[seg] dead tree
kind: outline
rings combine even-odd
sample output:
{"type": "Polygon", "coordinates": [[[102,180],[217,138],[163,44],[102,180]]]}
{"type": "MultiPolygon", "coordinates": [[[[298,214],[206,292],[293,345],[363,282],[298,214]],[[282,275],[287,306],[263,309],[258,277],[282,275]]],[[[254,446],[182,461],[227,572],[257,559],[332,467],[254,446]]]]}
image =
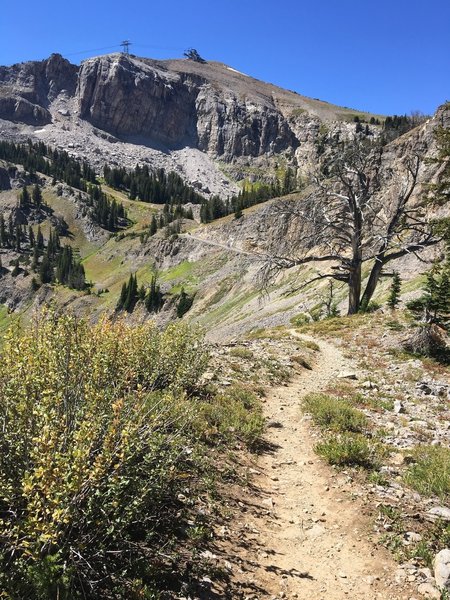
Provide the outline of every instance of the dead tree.
{"type": "Polygon", "coordinates": [[[354,314],[370,302],[386,264],[407,254],[417,254],[426,247],[436,244],[441,239],[434,235],[432,223],[427,215],[425,198],[422,202],[414,193],[418,185],[418,175],[421,162],[421,152],[415,146],[392,172],[382,170],[382,148],[355,142],[322,167],[321,171],[315,175],[306,197],[296,202],[289,200],[274,208],[275,213],[284,223],[286,230],[295,231],[295,239],[284,247],[283,252],[279,255],[268,253],[261,271],[262,280],[269,283],[280,270],[300,265],[328,263],[326,269],[301,286],[297,290],[317,280],[328,278],[347,283],[348,288],[348,314],[354,314]],[[368,262],[372,268],[363,291],[362,267],[368,262]],[[389,190],[389,197],[382,193],[384,189],[389,190]]]}

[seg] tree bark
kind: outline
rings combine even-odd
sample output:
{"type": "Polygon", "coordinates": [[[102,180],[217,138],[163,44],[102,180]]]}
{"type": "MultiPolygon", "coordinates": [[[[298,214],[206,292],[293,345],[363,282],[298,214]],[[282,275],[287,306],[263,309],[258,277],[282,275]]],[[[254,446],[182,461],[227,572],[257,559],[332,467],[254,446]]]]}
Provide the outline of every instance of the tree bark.
{"type": "Polygon", "coordinates": [[[361,285],[361,262],[359,259],[358,261],[354,261],[351,269],[349,273],[349,279],[348,283],[349,291],[349,298],[348,315],[352,315],[357,313],[359,309],[360,305],[361,285]]]}
{"type": "Polygon", "coordinates": [[[370,273],[369,278],[364,291],[363,295],[361,299],[361,304],[363,307],[367,307],[376,289],[384,264],[383,258],[379,257],[375,262],[370,273]]]}

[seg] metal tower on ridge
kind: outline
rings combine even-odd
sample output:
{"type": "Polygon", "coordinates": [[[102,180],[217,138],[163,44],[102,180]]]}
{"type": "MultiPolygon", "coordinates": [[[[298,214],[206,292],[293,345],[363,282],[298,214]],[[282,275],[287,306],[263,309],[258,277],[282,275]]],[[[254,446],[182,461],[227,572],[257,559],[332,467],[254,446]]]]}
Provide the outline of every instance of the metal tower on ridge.
{"type": "Polygon", "coordinates": [[[132,43],[128,40],[125,40],[121,42],[120,46],[124,47],[123,48],[122,52],[125,54],[129,54],[129,47],[131,44],[132,43]]]}

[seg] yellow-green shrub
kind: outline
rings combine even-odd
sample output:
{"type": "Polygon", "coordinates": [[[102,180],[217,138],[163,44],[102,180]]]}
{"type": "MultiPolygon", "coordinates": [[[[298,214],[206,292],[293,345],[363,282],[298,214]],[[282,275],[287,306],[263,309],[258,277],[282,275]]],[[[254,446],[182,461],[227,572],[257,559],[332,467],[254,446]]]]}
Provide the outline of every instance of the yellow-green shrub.
{"type": "Polygon", "coordinates": [[[207,356],[196,332],[180,322],[160,334],[151,323],[132,328],[121,322],[102,321],[94,326],[70,316],[58,317],[47,311],[25,333],[15,329],[7,334],[0,359],[0,584],[6,598],[131,598],[133,590],[149,591],[159,569],[161,546],[168,552],[169,532],[179,520],[180,502],[176,499],[194,471],[191,455],[185,451],[190,422],[196,409],[188,394],[192,394],[207,361],[207,356]]]}

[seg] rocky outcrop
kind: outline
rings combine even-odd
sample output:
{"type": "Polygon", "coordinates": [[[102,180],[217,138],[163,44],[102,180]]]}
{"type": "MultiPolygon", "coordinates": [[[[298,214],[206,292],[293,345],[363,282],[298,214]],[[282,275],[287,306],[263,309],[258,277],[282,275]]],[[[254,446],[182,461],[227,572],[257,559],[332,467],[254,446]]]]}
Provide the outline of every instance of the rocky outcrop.
{"type": "Polygon", "coordinates": [[[290,160],[299,148],[300,162],[307,163],[316,152],[315,146],[323,119],[335,124],[328,129],[344,130],[350,126],[345,110],[312,100],[251,78],[220,63],[199,64],[189,60],[158,61],[119,54],[106,55],[85,60],[79,68],[55,53],[45,61],[24,63],[0,68],[0,118],[31,125],[59,124],[67,128],[67,117],[86,121],[98,129],[120,138],[171,150],[188,146],[228,162],[240,157],[258,157],[284,154],[290,160]]]}
{"type": "Polygon", "coordinates": [[[75,90],[78,67],[71,64],[59,54],[53,54],[46,60],[37,62],[29,62],[17,64],[10,67],[0,67],[0,118],[35,125],[41,125],[51,122],[52,117],[48,108],[50,104],[62,90],[66,90],[68,95],[73,94],[75,90]]]}
{"type": "Polygon", "coordinates": [[[250,156],[255,157],[266,153],[277,154],[290,149],[294,150],[298,147],[299,143],[289,124],[282,114],[273,107],[261,104],[255,104],[252,100],[241,99],[230,91],[222,95],[213,89],[211,85],[204,84],[197,93],[196,104],[198,146],[202,150],[229,159],[235,156],[250,156]]]}
{"type": "Polygon", "coordinates": [[[157,68],[151,68],[144,64],[138,64],[124,55],[111,55],[85,61],[81,67],[78,82],[77,93],[80,117],[89,121],[97,127],[117,135],[148,137],[154,141],[173,146],[185,144],[196,145],[195,112],[195,95],[191,93],[188,85],[184,85],[179,76],[157,68]]]}
{"type": "Polygon", "coordinates": [[[77,92],[80,116],[98,127],[117,135],[145,136],[172,147],[190,145],[215,155],[230,159],[235,156],[258,156],[265,153],[278,153],[298,147],[298,142],[287,121],[279,111],[265,103],[256,104],[252,99],[243,98],[231,89],[219,88],[206,78],[196,74],[170,71],[160,64],[137,61],[124,55],[111,55],[85,61],[80,70],[77,92]]]}

